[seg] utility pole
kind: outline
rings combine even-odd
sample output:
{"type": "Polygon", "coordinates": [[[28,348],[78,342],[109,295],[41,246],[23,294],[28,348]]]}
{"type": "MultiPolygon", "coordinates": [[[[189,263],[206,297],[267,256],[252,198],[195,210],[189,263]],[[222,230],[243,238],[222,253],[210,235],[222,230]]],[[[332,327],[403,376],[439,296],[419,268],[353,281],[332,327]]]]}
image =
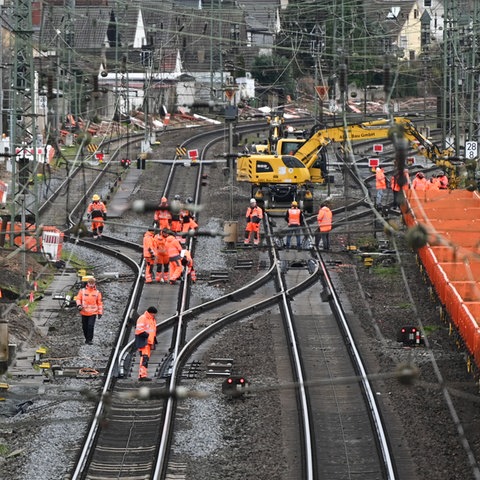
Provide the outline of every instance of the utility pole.
{"type": "Polygon", "coordinates": [[[21,223],[22,255],[22,268],[24,285],[26,288],[26,261],[25,254],[26,209],[30,210],[29,222],[33,218],[34,222],[38,222],[38,206],[37,183],[37,146],[38,140],[36,120],[36,86],[33,60],[32,15],[32,4],[30,0],[14,0],[14,62],[12,74],[13,116],[10,121],[12,134],[11,136],[12,188],[13,201],[11,202],[10,243],[13,247],[15,223],[20,217],[21,223]],[[31,174],[33,178],[33,196],[29,190],[29,180],[31,174]]]}

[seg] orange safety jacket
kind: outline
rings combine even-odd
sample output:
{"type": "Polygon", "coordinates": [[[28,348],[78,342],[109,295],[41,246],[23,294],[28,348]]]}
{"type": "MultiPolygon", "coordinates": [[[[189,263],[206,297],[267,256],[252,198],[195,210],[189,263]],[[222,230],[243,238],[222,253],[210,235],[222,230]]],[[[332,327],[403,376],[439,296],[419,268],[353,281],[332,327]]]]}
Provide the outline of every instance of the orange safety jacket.
{"type": "Polygon", "coordinates": [[[101,292],[96,289],[96,286],[89,286],[88,283],[86,287],[81,289],[78,294],[76,298],[76,302],[77,306],[82,306],[82,311],[81,309],[80,314],[84,316],[99,315],[103,315],[103,303],[102,296],[101,292]]]}
{"type": "Polygon", "coordinates": [[[168,235],[166,238],[166,247],[168,255],[170,259],[177,257],[180,258],[181,250],[182,252],[182,247],[179,241],[172,235],[168,235]]]}
{"type": "Polygon", "coordinates": [[[324,206],[320,208],[317,216],[317,220],[320,232],[327,232],[331,230],[332,228],[332,221],[333,213],[328,207],[324,206]]]}
{"type": "Polygon", "coordinates": [[[404,170],[403,174],[397,174],[391,177],[390,185],[392,190],[395,192],[398,192],[404,190],[404,191],[409,189],[409,176],[408,171],[404,170]]]}
{"type": "Polygon", "coordinates": [[[412,189],[418,190],[420,191],[424,191],[428,189],[428,180],[425,178],[415,177],[413,181],[412,182],[412,189]]]}
{"type": "Polygon", "coordinates": [[[157,256],[157,257],[162,256],[167,256],[168,254],[166,243],[166,239],[162,234],[158,234],[154,236],[155,252],[157,256]]]}
{"type": "Polygon", "coordinates": [[[145,259],[153,259],[155,255],[156,246],[155,245],[154,232],[150,231],[148,231],[144,234],[143,243],[143,255],[145,259]]]}
{"type": "Polygon", "coordinates": [[[299,208],[293,207],[288,210],[288,217],[287,221],[289,226],[300,226],[301,224],[301,211],[299,208]]]}
{"type": "Polygon", "coordinates": [[[383,168],[377,168],[376,171],[376,188],[377,190],[381,190],[386,189],[386,177],[383,168]]]}
{"type": "Polygon", "coordinates": [[[182,226],[182,232],[188,232],[188,231],[193,229],[194,230],[198,228],[198,224],[191,216],[187,215],[183,217],[182,226]]]}
{"type": "Polygon", "coordinates": [[[447,176],[445,175],[444,175],[440,177],[437,177],[439,181],[439,188],[442,189],[447,189],[449,181],[447,176]]]}
{"type": "Polygon", "coordinates": [[[104,203],[100,201],[92,201],[94,202],[90,203],[87,209],[87,213],[90,214],[92,219],[99,219],[97,218],[103,219],[105,214],[108,212],[104,203]]]}
{"type": "Polygon", "coordinates": [[[160,229],[167,228],[171,227],[170,226],[170,222],[172,218],[172,216],[168,206],[166,206],[160,205],[160,206],[154,213],[154,220],[160,229]]]}
{"type": "Polygon", "coordinates": [[[147,333],[148,337],[146,341],[146,344],[154,345],[156,336],[156,321],[153,314],[152,314],[147,311],[137,319],[135,332],[135,336],[139,335],[143,333],[147,333]]]}
{"type": "Polygon", "coordinates": [[[430,180],[428,183],[428,190],[439,190],[440,188],[440,183],[438,178],[435,177],[431,179],[430,180]]]}

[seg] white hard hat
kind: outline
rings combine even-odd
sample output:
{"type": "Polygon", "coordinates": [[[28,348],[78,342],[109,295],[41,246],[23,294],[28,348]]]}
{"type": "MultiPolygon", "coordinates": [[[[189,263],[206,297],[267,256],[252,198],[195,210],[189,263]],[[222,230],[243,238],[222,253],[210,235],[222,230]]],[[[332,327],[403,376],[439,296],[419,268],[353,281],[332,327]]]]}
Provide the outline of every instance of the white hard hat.
{"type": "Polygon", "coordinates": [[[250,198],[250,203],[256,203],[256,201],[253,197],[251,200],[250,198]]]}

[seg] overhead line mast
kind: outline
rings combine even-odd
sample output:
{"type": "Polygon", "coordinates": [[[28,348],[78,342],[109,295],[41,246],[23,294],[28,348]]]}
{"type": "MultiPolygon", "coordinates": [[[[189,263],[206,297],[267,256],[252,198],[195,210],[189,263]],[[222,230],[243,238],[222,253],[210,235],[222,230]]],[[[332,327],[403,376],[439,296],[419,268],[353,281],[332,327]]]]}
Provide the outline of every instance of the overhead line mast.
{"type": "MultiPolygon", "coordinates": [[[[37,171],[37,147],[40,139],[37,130],[36,83],[33,56],[32,0],[14,0],[14,26],[13,30],[14,42],[14,58],[12,74],[12,116],[10,120],[11,141],[12,193],[10,231],[10,243],[13,247],[15,222],[21,220],[21,229],[22,245],[25,245],[25,238],[26,222],[36,222],[38,213],[37,171]],[[33,192],[29,188],[31,175],[33,179],[33,192]]],[[[26,281],[26,268],[23,268],[23,276],[26,281]]],[[[25,262],[25,251],[22,256],[25,262]]]]}

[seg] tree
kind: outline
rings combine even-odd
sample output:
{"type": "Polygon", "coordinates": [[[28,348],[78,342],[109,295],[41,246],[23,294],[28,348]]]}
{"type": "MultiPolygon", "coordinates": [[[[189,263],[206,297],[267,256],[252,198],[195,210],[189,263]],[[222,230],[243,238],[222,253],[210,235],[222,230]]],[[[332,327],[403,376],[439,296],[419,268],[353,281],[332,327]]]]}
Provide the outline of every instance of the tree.
{"type": "Polygon", "coordinates": [[[284,57],[276,55],[271,56],[267,55],[260,55],[255,57],[251,73],[256,82],[264,87],[269,87],[279,89],[284,89],[285,93],[290,94],[294,92],[294,82],[291,67],[289,63],[289,60],[284,57]]]}

